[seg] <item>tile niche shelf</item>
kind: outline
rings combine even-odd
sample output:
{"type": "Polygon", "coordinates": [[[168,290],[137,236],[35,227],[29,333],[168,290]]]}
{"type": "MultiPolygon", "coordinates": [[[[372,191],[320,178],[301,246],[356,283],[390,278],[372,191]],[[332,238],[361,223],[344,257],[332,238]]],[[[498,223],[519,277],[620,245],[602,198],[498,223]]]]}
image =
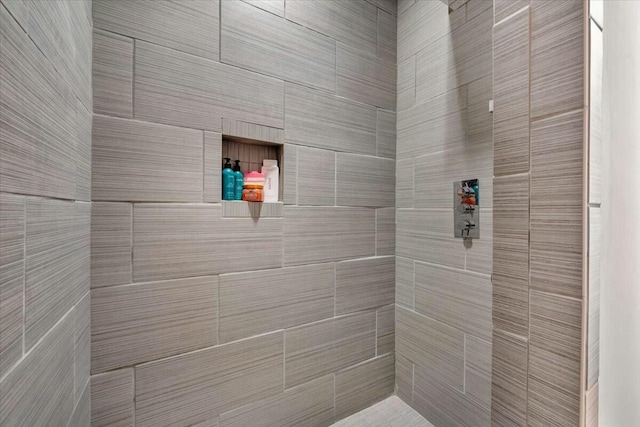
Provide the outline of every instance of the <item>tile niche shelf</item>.
{"type": "Polygon", "coordinates": [[[263,159],[277,159],[279,170],[279,198],[277,203],[260,203],[240,201],[222,201],[222,216],[228,218],[244,218],[248,217],[259,218],[281,218],[283,214],[283,142],[283,130],[237,121],[223,119],[223,125],[222,146],[220,162],[222,167],[225,158],[230,158],[233,166],[235,160],[239,160],[242,174],[246,174],[252,171],[261,171],[263,159]]]}

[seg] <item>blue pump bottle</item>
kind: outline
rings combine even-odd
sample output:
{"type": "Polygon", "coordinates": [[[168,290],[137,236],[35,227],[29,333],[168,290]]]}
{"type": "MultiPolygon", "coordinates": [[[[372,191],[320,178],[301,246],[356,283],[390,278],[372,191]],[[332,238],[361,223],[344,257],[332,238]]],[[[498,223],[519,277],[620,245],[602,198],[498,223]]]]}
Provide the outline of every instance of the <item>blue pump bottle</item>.
{"type": "Polygon", "coordinates": [[[223,167],[222,174],[222,200],[235,200],[235,174],[230,163],[231,159],[229,158],[224,158],[226,162],[223,167]]]}
{"type": "Polygon", "coordinates": [[[243,174],[239,164],[241,160],[235,160],[235,164],[233,168],[235,179],[235,191],[234,200],[242,200],[242,196],[244,180],[243,174]]]}

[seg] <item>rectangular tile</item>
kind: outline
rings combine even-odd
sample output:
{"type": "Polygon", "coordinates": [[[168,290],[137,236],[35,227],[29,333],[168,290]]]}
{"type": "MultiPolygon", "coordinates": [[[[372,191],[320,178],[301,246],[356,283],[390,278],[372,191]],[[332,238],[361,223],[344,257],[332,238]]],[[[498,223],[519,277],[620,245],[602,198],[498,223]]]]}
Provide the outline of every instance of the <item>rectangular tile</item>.
{"type": "Polygon", "coordinates": [[[411,259],[396,257],[396,285],[395,289],[396,295],[396,304],[400,304],[412,309],[414,306],[414,279],[415,275],[414,268],[415,262],[411,259]]]}
{"type": "Polygon", "coordinates": [[[495,23],[499,22],[523,8],[529,5],[530,0],[496,0],[494,3],[494,19],[495,23]]]}
{"type": "Polygon", "coordinates": [[[92,175],[91,176],[92,148],[92,123],[93,115],[90,110],[85,107],[80,100],[77,100],[76,119],[76,151],[75,155],[76,167],[76,190],[74,200],[91,201],[92,175]]]}
{"type": "Polygon", "coordinates": [[[487,408],[491,408],[491,378],[492,353],[491,336],[488,341],[480,339],[466,333],[465,338],[465,394],[477,403],[487,408]]]}
{"type": "Polygon", "coordinates": [[[480,208],[482,212],[480,239],[474,239],[466,246],[466,270],[483,274],[488,275],[492,274],[493,239],[493,213],[492,209],[480,208]]]}
{"type": "Polygon", "coordinates": [[[223,1],[221,5],[222,16],[221,41],[221,61],[230,64],[297,83],[334,92],[336,88],[336,41],[292,22],[261,10],[243,2],[235,1],[223,1]]]}
{"type": "Polygon", "coordinates": [[[378,108],[377,113],[376,140],[376,155],[380,157],[385,157],[395,159],[396,153],[396,112],[379,109],[378,108]]]}
{"type": "Polygon", "coordinates": [[[134,247],[133,260],[134,281],[144,281],[199,276],[278,267],[282,267],[282,219],[267,218],[256,221],[250,218],[221,219],[221,205],[181,205],[141,204],[134,207],[133,243],[134,247]],[[253,245],[247,246],[246,241],[251,241],[253,245]]]}
{"type": "MultiPolygon", "coordinates": [[[[467,89],[467,115],[468,139],[467,144],[472,147],[494,142],[494,113],[490,112],[488,107],[490,102],[494,98],[493,77],[493,72],[469,83],[467,89]]],[[[471,4],[480,3],[485,3],[485,0],[477,0],[479,1],[471,4]]]]}
{"type": "Polygon", "coordinates": [[[256,219],[263,218],[283,218],[283,206],[282,202],[266,203],[257,203],[238,201],[222,201],[222,214],[223,218],[252,218],[256,219]]]}
{"type": "Polygon", "coordinates": [[[339,372],[335,376],[335,404],[336,420],[342,419],[382,400],[393,394],[395,375],[394,357],[391,353],[367,361],[339,372]]]}
{"type": "Polygon", "coordinates": [[[202,131],[160,125],[118,118],[94,115],[92,161],[93,187],[93,200],[116,201],[144,201],[197,202],[202,201],[203,183],[202,179],[203,157],[203,136],[202,131]]]}
{"type": "Polygon", "coordinates": [[[220,427],[240,427],[258,425],[268,425],[286,427],[291,427],[300,425],[327,426],[333,424],[334,386],[333,375],[326,375],[318,379],[311,381],[268,398],[225,413],[220,416],[220,427]]]}
{"type": "Polygon", "coordinates": [[[364,105],[331,95],[287,83],[285,98],[285,113],[286,117],[285,142],[301,145],[356,153],[367,154],[374,152],[376,145],[376,107],[364,105]]]}
{"type": "Polygon", "coordinates": [[[398,15],[402,14],[402,13],[407,11],[413,4],[415,4],[416,0],[397,0],[397,11],[398,15]]]}
{"type": "Polygon", "coordinates": [[[364,52],[357,48],[337,42],[336,51],[336,94],[355,101],[395,111],[396,105],[396,68],[395,63],[364,52]]]}
{"type": "Polygon", "coordinates": [[[0,193],[0,250],[0,368],[0,377],[7,373],[10,367],[22,357],[23,337],[23,301],[25,233],[25,197],[4,193],[0,193]]]}
{"type": "Polygon", "coordinates": [[[91,398],[90,383],[87,381],[85,381],[85,385],[83,390],[81,391],[81,395],[74,409],[71,417],[68,424],[70,426],[91,426],[91,398]]]}
{"type": "Polygon", "coordinates": [[[75,403],[79,404],[90,376],[91,352],[91,317],[90,313],[91,307],[91,297],[88,291],[81,300],[74,306],[74,346],[75,350],[74,363],[74,387],[75,403]]]}
{"type": "Polygon", "coordinates": [[[283,331],[193,352],[137,366],[135,388],[136,414],[136,426],[166,426],[189,425],[217,417],[219,414],[268,397],[283,391],[283,331]]]}
{"type": "Polygon", "coordinates": [[[398,209],[396,213],[396,255],[403,257],[460,269],[464,269],[465,261],[464,241],[453,237],[453,214],[451,209],[429,210],[414,210],[398,209]]]}
{"type": "Polygon", "coordinates": [[[381,355],[389,353],[394,353],[395,347],[395,304],[391,304],[386,306],[379,308],[376,313],[377,318],[376,323],[377,338],[376,355],[381,355]]]}
{"type": "Polygon", "coordinates": [[[535,291],[531,291],[530,318],[530,331],[527,416],[529,425],[538,426],[553,424],[564,425],[575,425],[579,423],[581,395],[581,354],[582,338],[581,301],[569,298],[535,291]]]}
{"type": "MultiPolygon", "coordinates": [[[[603,181],[603,130],[603,66],[603,32],[592,20],[590,23],[590,68],[589,109],[589,203],[601,203],[602,199],[603,181]]],[[[598,2],[590,1],[590,7],[593,11],[593,5],[598,2]]]]}
{"type": "Polygon", "coordinates": [[[440,1],[400,1],[398,5],[398,19],[397,52],[398,60],[403,60],[416,53],[450,31],[450,25],[447,5],[440,1]],[[412,13],[404,13],[410,9],[412,13]]]}
{"type": "Polygon", "coordinates": [[[270,127],[222,117],[222,133],[226,136],[232,136],[245,139],[249,139],[278,144],[284,144],[284,133],[283,129],[270,127]]]}
{"type": "Polygon", "coordinates": [[[133,39],[95,28],[93,34],[93,74],[92,78],[93,96],[93,111],[98,114],[103,114],[122,117],[133,117],[133,60],[134,43],[133,39]]]}
{"type": "Polygon", "coordinates": [[[528,7],[514,16],[494,27],[494,147],[494,171],[496,176],[527,172],[529,168],[529,65],[530,54],[529,49],[530,19],[528,7]]]}
{"type": "Polygon", "coordinates": [[[498,329],[494,329],[492,338],[491,393],[491,420],[494,425],[506,427],[526,425],[528,344],[527,339],[498,329]]]}
{"type": "Polygon", "coordinates": [[[25,293],[25,347],[27,351],[49,331],[50,327],[66,314],[73,306],[89,289],[90,275],[89,245],[90,233],[90,203],[76,203],[51,199],[29,198],[26,204],[25,293]]]}
{"type": "Polygon", "coordinates": [[[96,1],[93,7],[93,18],[95,27],[196,55],[216,60],[219,58],[219,0],[209,1],[191,1],[186,3],[162,0],[158,1],[130,2],[126,1],[96,1]],[[172,25],[167,25],[168,19],[172,25]]]}
{"type": "Polygon", "coordinates": [[[406,402],[411,402],[413,397],[413,373],[414,367],[413,363],[401,355],[397,353],[395,355],[395,365],[396,395],[406,402]]]}
{"type": "Polygon", "coordinates": [[[76,128],[75,124],[77,101],[67,83],[5,9],[0,7],[0,43],[3,47],[0,56],[2,64],[6,64],[0,84],[0,111],[3,133],[0,148],[0,192],[37,195],[73,199],[76,193],[76,128]]]}
{"type": "Polygon", "coordinates": [[[603,243],[602,221],[600,208],[593,207],[589,207],[589,232],[588,255],[589,274],[588,285],[588,299],[587,348],[588,352],[587,365],[587,384],[588,388],[597,383],[599,374],[600,342],[600,312],[601,282],[600,278],[603,243]]]}
{"type": "Polygon", "coordinates": [[[363,259],[338,262],[335,266],[336,279],[335,288],[336,315],[340,315],[380,307],[394,302],[394,291],[395,261],[394,257],[376,257],[363,259]]]}
{"type": "Polygon", "coordinates": [[[70,63],[72,71],[70,75],[71,86],[79,100],[87,110],[91,110],[93,101],[92,100],[93,91],[92,85],[92,2],[87,0],[83,0],[69,7],[70,17],[70,32],[74,45],[74,60],[70,63]]]}
{"type": "Polygon", "coordinates": [[[531,117],[536,118],[573,110],[582,107],[584,102],[583,84],[584,80],[584,23],[585,3],[577,0],[564,0],[550,3],[545,0],[531,0],[531,117]]]}
{"type": "Polygon", "coordinates": [[[375,211],[371,209],[338,207],[333,208],[325,207],[295,207],[285,206],[284,217],[284,265],[294,265],[342,260],[346,259],[373,256],[375,252],[375,211]]]}
{"type": "Polygon", "coordinates": [[[415,162],[413,158],[396,161],[396,208],[414,208],[414,162],[415,162]]]}
{"type": "Polygon", "coordinates": [[[491,278],[487,275],[452,269],[416,262],[415,267],[415,310],[420,313],[439,321],[455,327],[467,333],[488,341],[491,339],[492,321],[492,303],[491,299],[492,291],[491,278]]]}
{"type": "Polygon", "coordinates": [[[395,15],[397,12],[397,1],[395,0],[367,0],[371,3],[377,6],[378,8],[395,15]]]}
{"type": "Polygon", "coordinates": [[[297,204],[302,205],[333,206],[336,204],[336,152],[325,150],[300,146],[297,149],[297,174],[296,178],[297,188],[300,190],[297,199],[297,204]]]}
{"type": "Polygon", "coordinates": [[[127,203],[93,202],[91,208],[91,288],[129,283],[132,281],[132,268],[131,264],[132,242],[133,210],[132,204],[127,203]]]}
{"type": "Polygon", "coordinates": [[[204,177],[203,202],[219,202],[222,196],[221,177],[222,139],[222,135],[218,133],[205,131],[204,134],[204,177]]]}
{"type": "Polygon", "coordinates": [[[291,327],[332,317],[334,313],[334,293],[335,281],[333,263],[250,272],[220,275],[219,308],[219,340],[223,343],[267,332],[291,327]]]}
{"type": "Polygon", "coordinates": [[[286,5],[286,15],[287,19],[319,32],[368,53],[375,54],[376,50],[377,14],[377,7],[363,0],[358,0],[346,2],[338,0],[330,0],[319,2],[310,2],[303,0],[289,0],[286,5]]]}
{"type": "Polygon", "coordinates": [[[410,108],[415,105],[416,72],[416,55],[412,55],[397,64],[397,109],[398,111],[410,108]]]}
{"type": "Polygon", "coordinates": [[[274,14],[278,16],[284,17],[285,11],[285,0],[242,0],[247,3],[264,10],[274,14]]]}
{"type": "Polygon", "coordinates": [[[45,421],[51,425],[66,425],[72,414],[74,403],[74,331],[73,316],[71,311],[53,326],[43,338],[12,371],[5,376],[0,383],[0,425],[40,425],[45,421]]]}
{"type": "Polygon", "coordinates": [[[284,204],[291,205],[297,204],[297,153],[298,147],[290,144],[284,144],[283,149],[283,169],[282,173],[283,179],[282,187],[284,204]]]}
{"type": "Polygon", "coordinates": [[[282,81],[235,67],[143,42],[136,41],[135,70],[135,101],[134,113],[136,118],[181,126],[214,131],[221,131],[221,118],[225,117],[278,128],[283,128],[284,109],[283,98],[284,85],[282,81]]]}
{"type": "Polygon", "coordinates": [[[91,293],[91,330],[92,372],[97,373],[121,367],[129,366],[217,344],[217,332],[218,276],[203,277],[117,286],[95,289],[91,293]]]}
{"type": "Polygon", "coordinates": [[[133,426],[134,422],[134,372],[132,368],[118,370],[91,376],[92,426],[100,427],[105,426],[133,426]]]}
{"type": "Polygon", "coordinates": [[[375,330],[376,316],[374,311],[368,311],[334,318],[286,330],[285,375],[285,386],[289,388],[358,363],[375,356],[376,334],[375,330]]]}
{"type": "MultiPolygon", "coordinates": [[[[395,65],[396,64],[397,38],[397,19],[394,12],[386,11],[379,8],[377,16],[377,57],[388,61],[395,65]]],[[[394,10],[395,9],[396,1],[389,1],[388,3],[393,5],[394,10]]]]}
{"type": "Polygon", "coordinates": [[[395,208],[381,208],[376,210],[376,256],[395,255],[395,208]]]}
{"type": "Polygon", "coordinates": [[[417,365],[430,369],[433,374],[450,386],[458,390],[463,390],[464,362],[464,333],[450,326],[441,323],[435,320],[409,310],[401,306],[396,306],[396,352],[410,360],[417,365]]]}
{"type": "Polygon", "coordinates": [[[490,408],[479,405],[468,396],[448,385],[435,376],[433,371],[429,368],[415,365],[413,406],[421,415],[436,425],[446,425],[487,427],[491,425],[490,408]]]}
{"type": "Polygon", "coordinates": [[[338,153],[336,159],[336,204],[344,206],[365,206],[374,207],[395,205],[395,160],[344,153],[338,153]]]}

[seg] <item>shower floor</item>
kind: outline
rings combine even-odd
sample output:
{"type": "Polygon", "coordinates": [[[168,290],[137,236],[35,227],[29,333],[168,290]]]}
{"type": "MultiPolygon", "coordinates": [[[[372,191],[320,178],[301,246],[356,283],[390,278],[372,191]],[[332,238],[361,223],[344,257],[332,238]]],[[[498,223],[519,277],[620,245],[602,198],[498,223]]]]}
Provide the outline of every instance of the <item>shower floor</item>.
{"type": "Polygon", "coordinates": [[[435,427],[417,412],[396,396],[392,396],[374,405],[348,417],[334,424],[333,427],[435,427]]]}

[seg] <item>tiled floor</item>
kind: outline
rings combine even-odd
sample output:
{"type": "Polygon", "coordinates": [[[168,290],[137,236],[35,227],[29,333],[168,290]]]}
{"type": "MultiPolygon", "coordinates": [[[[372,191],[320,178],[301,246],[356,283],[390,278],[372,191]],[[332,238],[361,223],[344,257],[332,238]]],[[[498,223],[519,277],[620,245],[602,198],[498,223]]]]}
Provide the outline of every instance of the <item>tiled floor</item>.
{"type": "Polygon", "coordinates": [[[384,400],[334,424],[333,427],[435,427],[399,398],[396,396],[392,396],[384,400]]]}

